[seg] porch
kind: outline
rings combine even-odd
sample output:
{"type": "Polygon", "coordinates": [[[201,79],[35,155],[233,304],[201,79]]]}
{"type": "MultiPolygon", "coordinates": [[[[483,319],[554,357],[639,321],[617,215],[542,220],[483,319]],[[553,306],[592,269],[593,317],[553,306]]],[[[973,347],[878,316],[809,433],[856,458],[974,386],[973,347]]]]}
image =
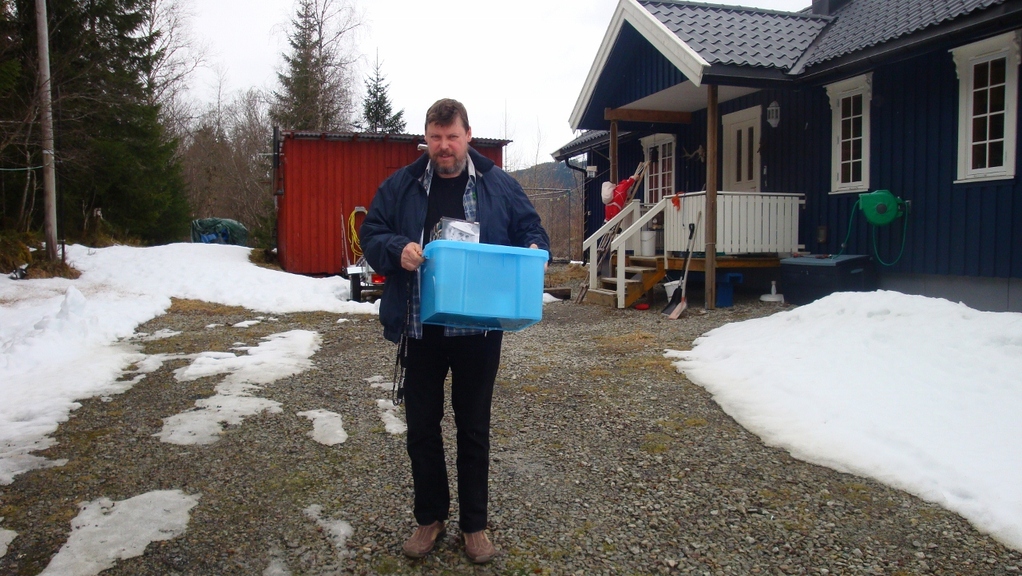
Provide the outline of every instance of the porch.
{"type": "MultiPolygon", "coordinates": [[[[643,206],[638,200],[630,202],[623,210],[584,241],[583,248],[590,262],[588,288],[584,295],[584,301],[625,308],[641,298],[671,271],[683,271],[691,223],[694,227],[693,252],[704,254],[706,226],[696,223],[707,215],[707,192],[669,195],[656,204],[643,206]],[[641,256],[641,231],[648,231],[653,222],[659,223],[662,235],[652,256],[641,256]],[[602,274],[600,263],[609,262],[609,275],[602,274]],[[607,237],[620,229],[609,242],[607,237]]],[[[803,248],[798,242],[799,210],[805,200],[802,194],[722,191],[716,194],[716,250],[714,268],[749,268],[780,267],[780,258],[803,248]]],[[[689,271],[706,271],[706,255],[692,258],[689,271]]]]}

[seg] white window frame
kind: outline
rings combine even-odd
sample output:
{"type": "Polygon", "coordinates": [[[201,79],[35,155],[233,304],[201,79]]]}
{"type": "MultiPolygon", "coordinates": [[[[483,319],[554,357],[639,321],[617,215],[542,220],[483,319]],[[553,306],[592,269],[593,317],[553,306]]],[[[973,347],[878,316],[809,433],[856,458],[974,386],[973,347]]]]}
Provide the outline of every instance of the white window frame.
{"type": "Polygon", "coordinates": [[[656,190],[661,193],[654,198],[650,182],[653,170],[647,169],[645,177],[646,203],[655,204],[665,197],[674,193],[677,176],[677,141],[676,135],[659,133],[640,139],[646,161],[650,161],[652,148],[658,148],[658,159],[663,159],[663,146],[671,143],[670,168],[670,182],[665,186],[663,182],[661,167],[657,166],[657,173],[660,177],[660,184],[656,190]]]}
{"type": "Polygon", "coordinates": [[[826,86],[832,112],[832,163],[831,194],[854,193],[868,191],[870,180],[871,112],[872,84],[872,71],[865,74],[843,80],[826,86]],[[841,182],[842,158],[842,101],[860,95],[862,96],[861,180],[841,182]]]}
{"type": "Polygon", "coordinates": [[[958,166],[956,183],[1010,179],[1015,177],[1018,103],[1018,78],[1020,55],[1020,31],[1018,30],[950,50],[954,61],[959,82],[958,166]],[[1002,58],[1006,59],[1003,161],[1003,166],[973,169],[972,165],[973,133],[972,128],[974,96],[974,73],[976,65],[1002,58]]]}

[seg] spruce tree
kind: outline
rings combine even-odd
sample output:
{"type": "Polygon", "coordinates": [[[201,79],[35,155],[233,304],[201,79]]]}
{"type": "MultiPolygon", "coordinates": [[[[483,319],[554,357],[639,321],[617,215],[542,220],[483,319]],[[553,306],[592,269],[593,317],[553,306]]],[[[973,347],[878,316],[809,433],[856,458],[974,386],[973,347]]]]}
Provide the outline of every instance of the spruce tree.
{"type": "Polygon", "coordinates": [[[352,72],[355,59],[348,47],[353,35],[361,24],[353,8],[343,0],[298,0],[288,37],[290,52],[284,55],[284,68],[277,76],[281,88],[273,93],[274,101],[270,119],[281,128],[298,130],[337,131],[351,129],[353,113],[353,91],[352,72]]]}
{"type": "Polygon", "coordinates": [[[375,133],[403,133],[407,127],[403,117],[404,110],[392,114],[392,106],[387,92],[389,87],[382,73],[382,66],[377,57],[372,76],[365,80],[367,95],[363,104],[363,114],[359,126],[363,131],[375,133]]]}
{"type": "MultiPolygon", "coordinates": [[[[49,0],[50,58],[55,127],[58,195],[64,208],[63,235],[73,240],[92,233],[100,225],[108,231],[150,242],[162,242],[185,237],[189,216],[179,167],[174,155],[176,143],[168,137],[158,119],[159,109],[144,81],[154,64],[155,41],[159,32],[144,33],[144,0],[49,0]]],[[[21,102],[1,92],[3,120],[20,120],[18,111],[28,111],[26,127],[14,144],[2,149],[4,164],[38,165],[40,148],[37,135],[32,131],[34,100],[21,102]]],[[[18,80],[24,87],[19,94],[34,94],[34,68],[30,63],[35,56],[34,13],[31,0],[18,0],[11,15],[17,19],[18,54],[23,72],[18,80]]],[[[4,173],[4,190],[20,182],[31,195],[23,199],[4,197],[5,215],[13,214],[12,205],[27,205],[26,217],[20,224],[32,229],[39,226],[35,187],[28,173],[4,173]]]]}

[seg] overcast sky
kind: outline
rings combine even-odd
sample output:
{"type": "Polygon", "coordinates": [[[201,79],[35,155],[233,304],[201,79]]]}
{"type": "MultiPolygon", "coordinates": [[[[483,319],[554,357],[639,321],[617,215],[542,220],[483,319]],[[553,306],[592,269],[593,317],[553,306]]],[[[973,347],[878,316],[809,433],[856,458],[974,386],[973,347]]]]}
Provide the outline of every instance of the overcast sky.
{"type": "MultiPolygon", "coordinates": [[[[365,24],[358,43],[364,79],[378,53],[389,86],[389,96],[396,110],[404,109],[409,133],[423,133],[421,124],[429,104],[442,97],[454,97],[466,104],[475,137],[514,139],[507,152],[507,166],[522,167],[551,160],[549,154],[575,137],[567,122],[617,4],[617,0],[518,0],[514,2],[481,2],[477,0],[352,0],[364,14],[365,24]]],[[[286,45],[286,29],[294,7],[294,0],[191,0],[192,34],[210,47],[208,62],[225,70],[228,92],[253,87],[273,89],[286,45]]],[[[812,0],[742,0],[742,5],[792,11],[807,7],[812,0]]],[[[211,99],[216,76],[210,69],[196,76],[193,88],[200,99],[211,99]]]]}

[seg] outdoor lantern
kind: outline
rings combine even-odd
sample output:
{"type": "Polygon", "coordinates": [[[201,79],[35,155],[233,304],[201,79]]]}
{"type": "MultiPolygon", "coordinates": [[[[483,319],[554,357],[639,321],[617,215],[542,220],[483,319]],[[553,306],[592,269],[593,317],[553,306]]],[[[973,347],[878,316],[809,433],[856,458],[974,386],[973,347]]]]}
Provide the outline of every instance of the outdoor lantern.
{"type": "Polygon", "coordinates": [[[777,101],[773,101],[767,108],[767,121],[771,127],[775,128],[779,125],[780,113],[780,107],[777,101]]]}
{"type": "Polygon", "coordinates": [[[589,178],[593,178],[596,176],[597,172],[597,166],[593,165],[587,165],[586,168],[586,174],[589,178]]]}

